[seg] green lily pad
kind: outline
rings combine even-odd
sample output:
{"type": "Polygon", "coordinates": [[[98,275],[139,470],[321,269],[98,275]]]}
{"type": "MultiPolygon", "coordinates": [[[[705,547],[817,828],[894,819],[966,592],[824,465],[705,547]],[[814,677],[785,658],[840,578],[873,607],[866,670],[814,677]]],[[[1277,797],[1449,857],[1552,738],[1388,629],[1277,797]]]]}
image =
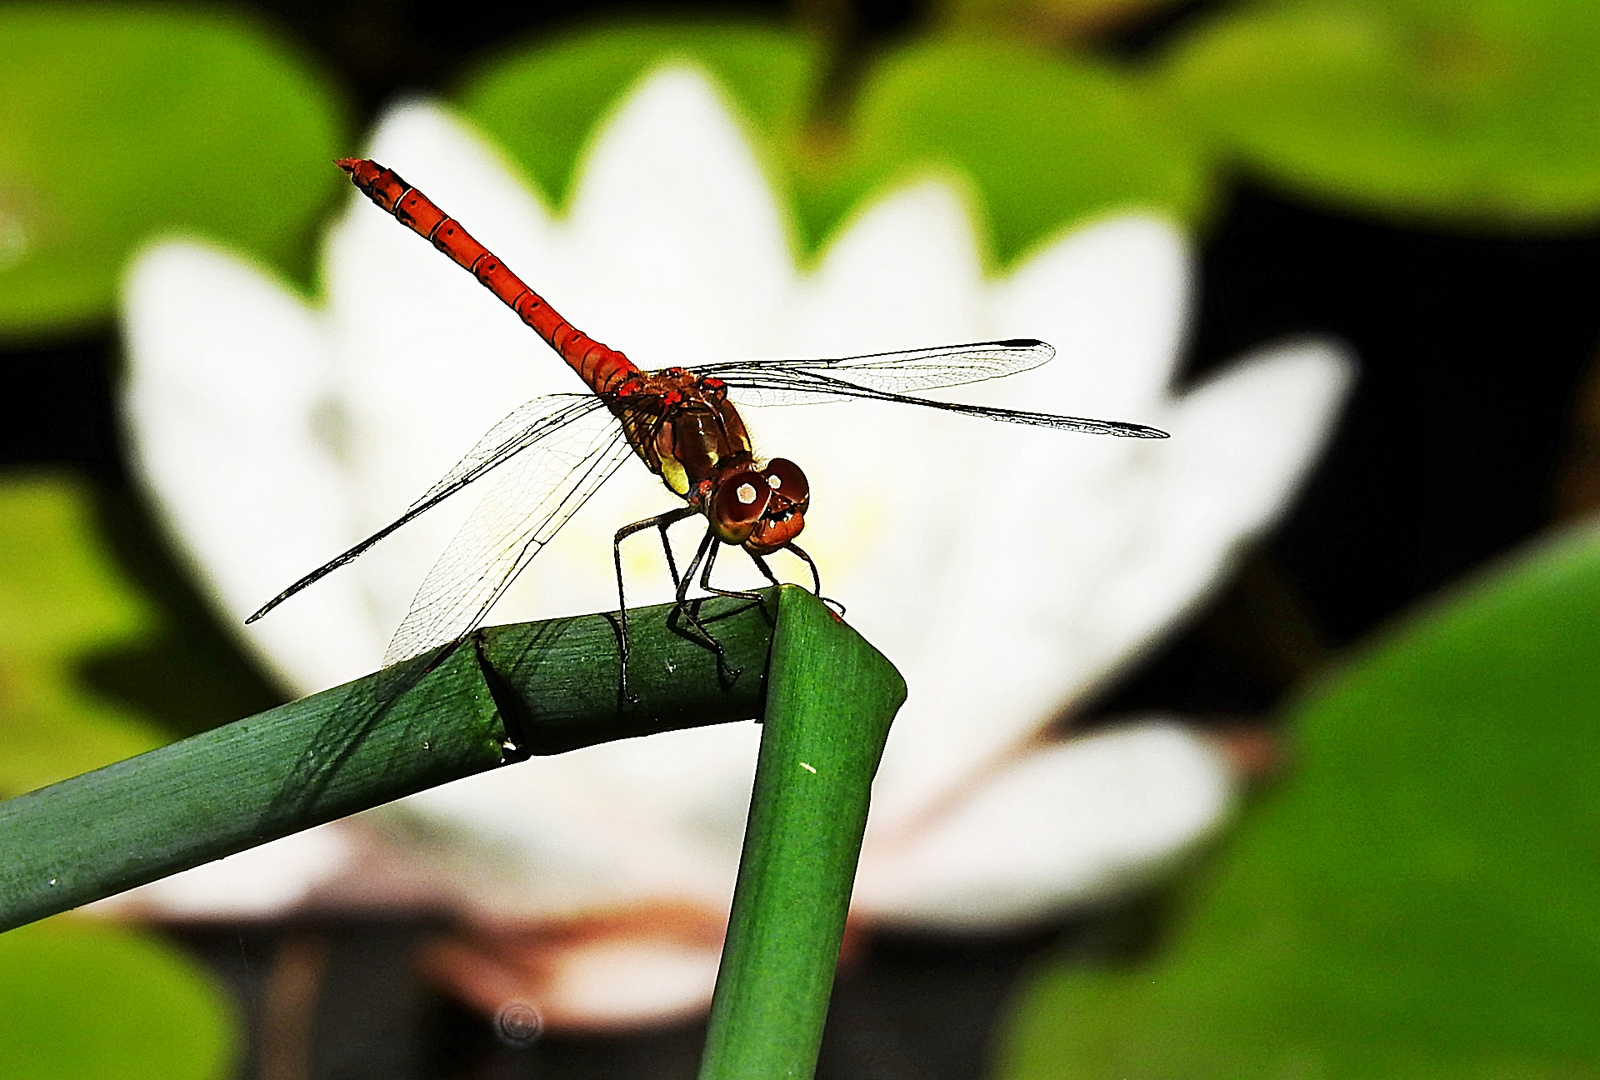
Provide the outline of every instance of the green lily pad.
{"type": "Polygon", "coordinates": [[[974,183],[990,223],[997,256],[1005,263],[1035,244],[1086,218],[1123,210],[1151,210],[1186,222],[1203,210],[1210,192],[1209,176],[1196,145],[1165,121],[1132,79],[1115,69],[1078,59],[1056,57],[997,42],[957,40],[912,46],[889,55],[866,76],[848,126],[850,148],[841,174],[809,187],[805,217],[813,225],[829,228],[870,190],[934,166],[952,170],[974,183]]]}
{"type": "Polygon", "coordinates": [[[59,332],[111,318],[121,267],[133,247],[157,232],[197,233],[241,248],[306,281],[310,272],[313,235],[320,216],[342,190],[330,162],[344,146],[342,108],[329,84],[264,30],[237,17],[161,8],[73,5],[5,5],[0,11],[0,192],[0,336],[13,338],[59,332]]]}
{"type": "Polygon", "coordinates": [[[1528,0],[1514,4],[1493,0],[1447,5],[1427,0],[1380,4],[1326,1],[1234,12],[1216,19],[1172,50],[1161,77],[1176,109],[1189,115],[1249,169],[1282,185],[1341,206],[1489,229],[1568,225],[1600,216],[1600,6],[1581,0],[1528,0]]]}
{"type": "Polygon", "coordinates": [[[998,1074],[1010,1080],[1163,1080],[1254,1077],[1379,1078],[1570,1078],[1600,1076],[1600,932],[1600,531],[1592,528],[1546,546],[1391,632],[1291,714],[1299,752],[1290,776],[1255,805],[1188,897],[1171,941],[1147,962],[1128,969],[1053,968],[1040,972],[1023,992],[998,1074]]]}
{"type": "Polygon", "coordinates": [[[151,633],[154,621],[148,609],[120,576],[99,539],[86,486],[61,476],[11,476],[0,479],[0,797],[7,797],[140,753],[167,741],[153,724],[86,691],[78,678],[77,665],[91,655],[151,633]]]}
{"type": "Polygon", "coordinates": [[[219,988],[200,970],[173,949],[146,936],[81,919],[60,918],[0,934],[0,1058],[5,1076],[43,1080],[213,1080],[224,1075],[234,1053],[235,1033],[230,1007],[219,988]]]}
{"type": "Polygon", "coordinates": [[[556,206],[564,203],[582,151],[603,115],[649,71],[675,60],[690,62],[711,73],[726,90],[736,108],[770,145],[794,139],[805,119],[818,77],[818,53],[812,44],[798,35],[758,25],[689,23],[616,27],[583,34],[506,55],[472,74],[460,91],[457,102],[469,118],[513,156],[556,206]]]}

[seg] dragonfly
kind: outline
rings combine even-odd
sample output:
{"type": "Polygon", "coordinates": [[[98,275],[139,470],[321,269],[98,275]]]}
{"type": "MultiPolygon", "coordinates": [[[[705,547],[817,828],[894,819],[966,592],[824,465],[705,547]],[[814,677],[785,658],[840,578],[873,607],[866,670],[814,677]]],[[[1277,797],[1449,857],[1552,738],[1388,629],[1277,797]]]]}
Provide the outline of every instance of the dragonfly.
{"type": "Polygon", "coordinates": [[[735,400],[754,406],[868,399],[943,410],[984,419],[1084,433],[1146,439],[1165,439],[1168,433],[1147,425],[952,402],[915,396],[925,391],[1008,376],[1043,365],[1055,355],[1052,346],[1035,339],[1011,339],[821,359],[729,361],[649,371],[575,328],[451,217],[392,170],[366,158],[337,161],[363,194],[476,278],[557,353],[579,376],[589,392],[543,395],[523,404],[490,429],[458,463],[395,520],[294,582],[245,620],[252,623],[429,510],[493,473],[496,480],[421,584],[384,657],[385,667],[464,640],[480,624],[517,576],[611,475],[632,457],[640,460],[683,505],[618,529],[612,541],[618,588],[622,694],[627,692],[628,630],[621,553],[625,538],[658,529],[675,591],[671,625],[715,652],[721,673],[724,653],[689,597],[695,580],[706,594],[761,599],[756,592],[716,588],[710,574],[722,546],[742,547],[768,582],[779,583],[766,557],[785,550],[808,566],[816,595],[821,595],[820,571],[797,543],[810,507],[810,486],[800,466],[785,458],[758,459],[735,400]],[[668,540],[668,527],[697,515],[708,523],[695,553],[680,574],[668,540]]]}

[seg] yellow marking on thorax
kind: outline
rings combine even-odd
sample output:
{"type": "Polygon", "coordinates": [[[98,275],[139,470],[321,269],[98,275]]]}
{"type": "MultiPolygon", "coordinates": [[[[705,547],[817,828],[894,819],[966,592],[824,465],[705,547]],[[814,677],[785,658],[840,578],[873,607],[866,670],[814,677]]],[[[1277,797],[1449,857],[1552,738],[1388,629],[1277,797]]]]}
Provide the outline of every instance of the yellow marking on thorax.
{"type": "Polygon", "coordinates": [[[689,481],[686,471],[676,459],[669,456],[662,456],[661,461],[661,475],[668,488],[680,496],[686,496],[689,491],[689,481]]]}

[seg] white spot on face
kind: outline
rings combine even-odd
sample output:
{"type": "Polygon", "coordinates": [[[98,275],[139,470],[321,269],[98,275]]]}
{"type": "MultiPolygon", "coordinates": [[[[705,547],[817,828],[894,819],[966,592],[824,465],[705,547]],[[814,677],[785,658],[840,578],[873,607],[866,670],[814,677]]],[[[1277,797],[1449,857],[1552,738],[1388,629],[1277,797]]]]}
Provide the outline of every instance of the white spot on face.
{"type": "Polygon", "coordinates": [[[768,475],[767,480],[770,487],[776,490],[781,487],[781,479],[776,475],[768,475]]]}
{"type": "Polygon", "coordinates": [[[756,498],[756,490],[753,485],[747,482],[739,486],[736,490],[736,496],[741,504],[749,505],[754,502],[756,498]]]}

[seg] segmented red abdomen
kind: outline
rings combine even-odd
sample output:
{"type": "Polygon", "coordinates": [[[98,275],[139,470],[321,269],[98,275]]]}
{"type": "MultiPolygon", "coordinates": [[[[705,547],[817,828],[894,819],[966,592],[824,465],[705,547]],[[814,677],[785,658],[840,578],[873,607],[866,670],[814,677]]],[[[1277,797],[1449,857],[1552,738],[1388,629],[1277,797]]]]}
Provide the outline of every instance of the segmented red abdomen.
{"type": "Polygon", "coordinates": [[[405,182],[396,172],[367,159],[344,159],[337,161],[364,194],[406,226],[431,241],[435,247],[472,274],[533,329],[598,393],[606,394],[639,369],[622,354],[580,332],[425,195],[405,182]]]}

